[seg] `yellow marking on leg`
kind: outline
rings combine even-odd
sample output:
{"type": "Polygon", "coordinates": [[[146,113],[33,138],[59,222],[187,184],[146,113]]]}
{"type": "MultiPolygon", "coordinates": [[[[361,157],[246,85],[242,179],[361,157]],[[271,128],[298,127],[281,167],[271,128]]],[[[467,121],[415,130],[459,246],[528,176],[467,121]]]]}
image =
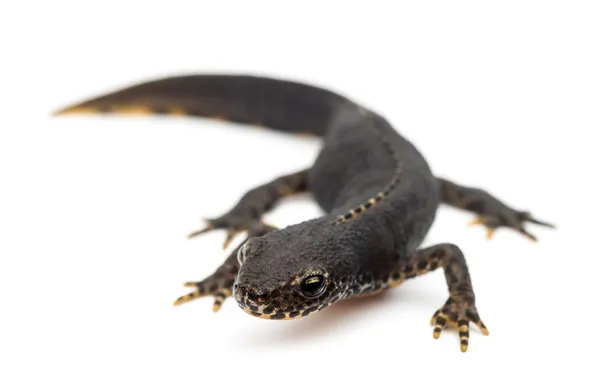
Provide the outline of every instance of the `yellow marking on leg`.
{"type": "Polygon", "coordinates": [[[295,190],[289,186],[287,185],[282,185],[277,187],[277,192],[278,192],[280,196],[286,196],[293,195],[295,192],[295,190]]]}
{"type": "Polygon", "coordinates": [[[182,304],[201,297],[202,296],[199,291],[195,291],[195,292],[189,294],[181,297],[177,299],[174,303],[175,306],[178,306],[182,304]]]}
{"type": "Polygon", "coordinates": [[[223,246],[223,250],[226,250],[227,248],[231,243],[234,239],[238,232],[237,230],[229,230],[227,233],[227,235],[223,246]]]}
{"type": "MultiPolygon", "coordinates": [[[[438,339],[440,336],[443,329],[446,325],[447,321],[443,324],[439,323],[435,323],[435,319],[434,321],[432,321],[434,325],[433,335],[434,339],[438,339]]],[[[442,316],[441,318],[443,318],[442,316]]]]}
{"type": "Polygon", "coordinates": [[[523,231],[521,233],[525,236],[530,240],[533,242],[537,242],[537,238],[531,234],[523,231]]]}
{"type": "Polygon", "coordinates": [[[468,222],[468,226],[470,227],[478,225],[483,225],[485,224],[484,220],[480,217],[476,217],[468,222]]]}
{"type": "Polygon", "coordinates": [[[438,310],[432,317],[430,322],[432,326],[433,325],[434,325],[433,334],[434,339],[438,339],[439,338],[443,328],[444,328],[449,324],[449,320],[447,316],[440,311],[442,310],[438,310]]]}
{"type": "Polygon", "coordinates": [[[468,222],[468,226],[471,227],[477,225],[482,225],[486,227],[486,237],[487,241],[492,239],[494,234],[495,234],[496,228],[490,227],[489,228],[486,224],[485,218],[484,218],[480,216],[475,218],[468,222]]]}
{"type": "Polygon", "coordinates": [[[213,309],[212,309],[215,313],[219,311],[223,303],[224,299],[225,298],[220,297],[216,297],[213,305],[213,309]]]}
{"type": "Polygon", "coordinates": [[[480,321],[476,323],[476,324],[480,330],[485,336],[489,335],[489,331],[485,326],[483,323],[483,322],[480,321]]]}
{"type": "Polygon", "coordinates": [[[205,228],[198,230],[189,234],[188,237],[189,238],[191,239],[192,238],[203,234],[214,230],[215,229],[214,225],[210,224],[208,224],[205,228]]]}

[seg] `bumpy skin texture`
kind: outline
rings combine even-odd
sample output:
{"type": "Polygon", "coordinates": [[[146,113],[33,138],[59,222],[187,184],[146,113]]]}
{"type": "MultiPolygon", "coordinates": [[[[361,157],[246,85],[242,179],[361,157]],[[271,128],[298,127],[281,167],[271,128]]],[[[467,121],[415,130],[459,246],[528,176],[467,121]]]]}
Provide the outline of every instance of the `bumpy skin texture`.
{"type": "Polygon", "coordinates": [[[227,230],[226,246],[236,233],[248,230],[248,239],[231,253],[222,266],[205,280],[184,284],[196,289],[174,302],[179,304],[204,296],[215,297],[214,311],[218,310],[226,297],[233,296],[240,307],[253,316],[268,319],[292,319],[307,316],[343,299],[377,293],[396,286],[409,279],[440,268],[444,270],[449,290],[449,300],[431,317],[436,339],[444,326],[455,325],[459,331],[461,350],[467,351],[470,322],[474,322],[486,336],[487,330],[478,313],[468,268],[462,251],[454,244],[442,244],[424,249],[419,248],[433,222],[440,202],[477,213],[478,221],[492,230],[501,227],[512,228],[533,239],[523,226],[527,222],[551,226],[535,219],[529,213],[512,209],[482,190],[461,186],[434,176],[422,154],[392,127],[385,118],[332,91],[301,83],[255,76],[206,74],[166,78],[124,88],[61,110],[57,114],[84,113],[159,113],[225,119],[233,122],[265,126],[272,129],[293,133],[311,134],[323,137],[322,149],[312,168],[277,178],[246,193],[233,208],[222,216],[208,221],[207,227],[191,234],[192,237],[217,228],[227,230]],[[278,229],[261,222],[262,215],[284,196],[309,191],[325,213],[321,217],[278,229]]]}

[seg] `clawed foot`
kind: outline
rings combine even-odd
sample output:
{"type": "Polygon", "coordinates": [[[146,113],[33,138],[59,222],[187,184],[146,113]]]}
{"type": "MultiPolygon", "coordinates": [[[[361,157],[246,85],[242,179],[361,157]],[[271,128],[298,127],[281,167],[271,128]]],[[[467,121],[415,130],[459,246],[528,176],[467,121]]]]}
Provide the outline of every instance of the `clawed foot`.
{"type": "Polygon", "coordinates": [[[244,231],[248,231],[248,236],[259,236],[271,231],[276,230],[276,228],[261,221],[243,216],[237,216],[227,214],[223,216],[215,219],[206,219],[207,223],[206,227],[188,235],[188,238],[192,238],[217,229],[227,229],[227,235],[223,247],[224,250],[229,246],[237,234],[244,231]]]}
{"type": "Polygon", "coordinates": [[[192,287],[196,289],[189,294],[179,297],[174,303],[175,306],[203,297],[210,296],[214,297],[213,312],[217,312],[221,307],[225,299],[231,296],[235,277],[235,273],[218,272],[201,282],[188,282],[183,285],[186,287],[192,287]]]}
{"type": "Polygon", "coordinates": [[[453,299],[451,296],[447,301],[443,307],[435,312],[431,320],[431,325],[434,325],[433,338],[438,339],[443,329],[450,326],[456,327],[458,331],[460,339],[461,351],[466,353],[469,342],[469,323],[472,322],[476,324],[484,335],[489,335],[489,332],[481,320],[474,304],[466,300],[453,299]]]}
{"type": "Polygon", "coordinates": [[[510,228],[517,231],[526,237],[533,241],[537,241],[537,239],[534,235],[530,233],[524,228],[524,224],[527,222],[550,228],[555,228],[555,225],[536,219],[528,212],[511,211],[507,212],[509,213],[494,215],[483,215],[476,218],[469,223],[469,226],[478,225],[484,225],[487,229],[487,240],[491,239],[498,228],[505,227],[510,228]]]}

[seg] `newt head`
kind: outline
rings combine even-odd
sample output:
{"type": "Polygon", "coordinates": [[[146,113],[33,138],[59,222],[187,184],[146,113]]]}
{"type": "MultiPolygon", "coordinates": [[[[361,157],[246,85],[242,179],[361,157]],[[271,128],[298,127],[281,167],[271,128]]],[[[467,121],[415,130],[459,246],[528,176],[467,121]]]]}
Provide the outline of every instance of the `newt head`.
{"type": "Polygon", "coordinates": [[[340,299],[345,292],[339,266],[340,258],[332,255],[338,253],[335,241],[329,241],[330,236],[321,231],[317,234],[311,230],[307,234],[305,225],[298,225],[271,232],[259,237],[250,237],[237,253],[240,268],[233,289],[233,296],[243,310],[256,317],[266,319],[294,319],[307,316],[326,307],[340,299]]]}

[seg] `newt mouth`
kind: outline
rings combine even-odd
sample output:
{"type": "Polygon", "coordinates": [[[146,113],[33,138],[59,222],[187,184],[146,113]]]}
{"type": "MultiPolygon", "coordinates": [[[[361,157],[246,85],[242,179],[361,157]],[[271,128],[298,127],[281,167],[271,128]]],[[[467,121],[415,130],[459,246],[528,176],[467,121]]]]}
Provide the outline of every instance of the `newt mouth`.
{"type": "Polygon", "coordinates": [[[298,308],[290,310],[290,308],[284,311],[280,309],[275,309],[268,304],[260,303],[255,303],[246,296],[244,296],[238,293],[234,295],[237,302],[240,308],[250,315],[257,318],[275,320],[290,320],[305,317],[319,309],[319,305],[304,307],[306,308],[298,308]]]}
{"type": "Polygon", "coordinates": [[[291,320],[300,318],[305,317],[318,310],[317,306],[307,308],[302,310],[287,312],[274,312],[268,314],[259,310],[254,311],[247,307],[239,306],[247,313],[257,318],[275,320],[291,320]]]}
{"type": "Polygon", "coordinates": [[[253,311],[245,307],[244,311],[249,314],[255,317],[264,319],[279,320],[289,320],[296,319],[300,317],[299,312],[283,313],[279,313],[267,314],[253,311]]]}
{"type": "Polygon", "coordinates": [[[257,318],[275,320],[290,320],[305,317],[330,304],[316,301],[308,302],[294,296],[293,299],[281,293],[273,294],[261,294],[251,289],[240,287],[236,282],[233,289],[233,296],[240,308],[250,315],[257,318]]]}

